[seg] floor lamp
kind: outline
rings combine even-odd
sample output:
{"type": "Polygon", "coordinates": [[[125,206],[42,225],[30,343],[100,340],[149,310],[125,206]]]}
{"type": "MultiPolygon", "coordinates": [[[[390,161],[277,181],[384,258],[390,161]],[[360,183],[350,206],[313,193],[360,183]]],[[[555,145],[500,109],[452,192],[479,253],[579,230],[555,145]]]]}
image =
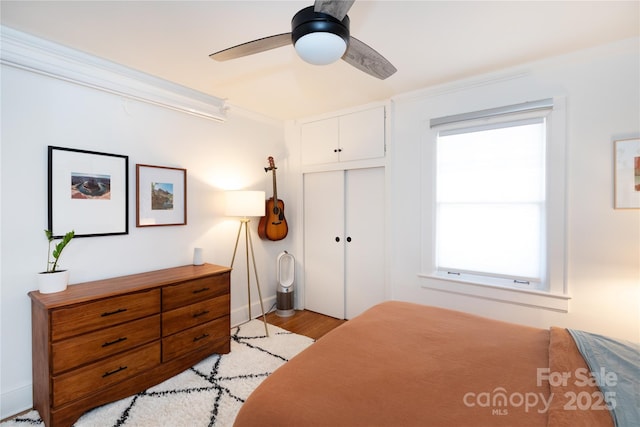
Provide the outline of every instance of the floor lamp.
{"type": "Polygon", "coordinates": [[[249,319],[252,320],[251,309],[250,270],[250,260],[252,261],[254,274],[257,287],[266,335],[269,336],[261,291],[257,271],[251,235],[249,228],[250,221],[249,217],[261,217],[265,215],[265,191],[226,191],[226,215],[229,216],[241,217],[231,264],[231,269],[233,267],[243,226],[245,231],[245,247],[248,301],[249,319]],[[249,250],[251,253],[251,260],[249,257],[249,250]]]}

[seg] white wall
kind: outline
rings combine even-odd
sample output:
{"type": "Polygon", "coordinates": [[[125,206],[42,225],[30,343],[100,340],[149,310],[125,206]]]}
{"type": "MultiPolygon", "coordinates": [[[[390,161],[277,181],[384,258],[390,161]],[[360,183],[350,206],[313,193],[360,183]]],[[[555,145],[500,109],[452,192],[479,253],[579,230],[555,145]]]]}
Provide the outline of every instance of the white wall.
{"type": "Polygon", "coordinates": [[[552,59],[496,74],[401,96],[394,99],[394,124],[390,164],[392,213],[391,228],[392,243],[390,264],[393,299],[412,301],[466,311],[503,320],[545,328],[553,325],[582,329],[636,341],[640,340],[640,210],[613,210],[613,140],[640,136],[640,40],[633,39],[552,59]],[[420,212],[421,170],[431,160],[423,157],[421,147],[430,118],[537,100],[556,96],[567,96],[567,255],[567,284],[571,297],[568,314],[421,288],[427,279],[417,277],[421,267],[420,212]]]}
{"type": "MultiPolygon", "coordinates": [[[[258,189],[271,194],[271,178],[264,173],[268,155],[273,155],[278,163],[279,177],[285,178],[287,171],[283,124],[231,108],[227,123],[220,123],[171,110],[122,98],[108,93],[9,67],[2,66],[1,218],[1,299],[0,380],[1,419],[31,406],[31,328],[29,291],[36,289],[36,273],[45,269],[47,244],[43,231],[47,226],[47,146],[51,145],[125,155],[129,156],[129,235],[73,239],[61,259],[62,266],[71,270],[71,284],[192,263],[193,247],[203,247],[205,262],[229,266],[239,222],[224,217],[224,200],[221,191],[227,189],[258,189]],[[135,228],[135,163],[186,168],[188,180],[188,225],[180,226],[135,228]]],[[[279,242],[263,242],[255,234],[257,222],[253,220],[254,242],[266,309],[275,301],[275,258],[279,252],[289,248],[289,238],[279,242]]],[[[244,252],[242,248],[232,275],[232,324],[247,318],[246,277],[244,273],[244,252]]],[[[287,198],[286,178],[279,184],[279,197],[287,198]]],[[[254,305],[253,315],[259,312],[259,306],[254,305]]]]}

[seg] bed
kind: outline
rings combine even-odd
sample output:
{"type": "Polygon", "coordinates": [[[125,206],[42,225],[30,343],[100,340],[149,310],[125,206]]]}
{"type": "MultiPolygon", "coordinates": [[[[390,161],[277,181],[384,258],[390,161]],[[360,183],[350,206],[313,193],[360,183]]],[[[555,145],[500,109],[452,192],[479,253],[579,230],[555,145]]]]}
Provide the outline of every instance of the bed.
{"type": "Polygon", "coordinates": [[[614,388],[603,392],[590,375],[591,370],[578,348],[570,331],[562,328],[539,329],[494,320],[456,311],[402,302],[386,302],[372,308],[329,333],[273,373],[246,400],[235,421],[234,427],[271,426],[489,426],[493,427],[506,426],[603,426],[626,425],[627,419],[639,421],[637,379],[640,375],[640,358],[637,345],[631,343],[631,367],[625,366],[626,372],[604,372],[602,376],[614,388]],[[622,387],[631,401],[621,402],[622,387]],[[630,414],[614,414],[619,409],[630,409],[630,414]]]}

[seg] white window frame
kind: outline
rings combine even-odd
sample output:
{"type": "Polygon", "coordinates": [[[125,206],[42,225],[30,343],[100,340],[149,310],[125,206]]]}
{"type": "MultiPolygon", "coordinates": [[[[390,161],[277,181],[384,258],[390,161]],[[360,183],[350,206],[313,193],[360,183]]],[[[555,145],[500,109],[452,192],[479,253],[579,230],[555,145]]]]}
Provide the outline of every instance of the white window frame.
{"type": "Polygon", "coordinates": [[[566,118],[565,99],[561,96],[556,98],[434,119],[425,126],[423,147],[422,206],[422,259],[421,272],[417,275],[422,278],[420,285],[424,288],[485,299],[548,309],[561,312],[568,312],[569,296],[566,281],[566,118]],[[544,237],[546,268],[545,289],[534,289],[516,284],[508,285],[503,281],[471,275],[449,275],[437,271],[435,260],[436,252],[435,244],[436,198],[436,143],[439,131],[459,127],[467,127],[485,124],[490,121],[504,121],[510,117],[520,118],[527,117],[543,117],[546,122],[546,233],[544,237]]]}

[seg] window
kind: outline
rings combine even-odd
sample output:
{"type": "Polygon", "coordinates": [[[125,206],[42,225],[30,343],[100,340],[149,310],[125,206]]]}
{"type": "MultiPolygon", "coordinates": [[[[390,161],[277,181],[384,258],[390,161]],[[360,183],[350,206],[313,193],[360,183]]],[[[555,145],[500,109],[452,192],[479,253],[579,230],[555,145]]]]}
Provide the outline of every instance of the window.
{"type": "Polygon", "coordinates": [[[438,272],[446,274],[471,274],[484,277],[489,276],[504,284],[532,284],[540,290],[544,270],[541,249],[544,234],[545,182],[544,168],[545,126],[544,118],[526,122],[508,122],[486,128],[471,128],[439,133],[437,138],[436,185],[436,265],[438,272]]]}
{"type": "MultiPolygon", "coordinates": [[[[430,193],[431,219],[427,237],[431,239],[431,250],[426,251],[430,258],[426,260],[429,278],[447,282],[434,285],[440,289],[461,292],[461,284],[482,285],[506,290],[560,296],[567,300],[564,284],[564,120],[553,113],[561,109],[551,99],[525,104],[432,120],[429,140],[436,148],[430,151],[433,158],[433,188],[430,193]]],[[[491,293],[474,289],[475,294],[486,296],[491,293]]],[[[500,298],[492,294],[491,299],[505,299],[503,291],[500,298]]],[[[524,303],[521,294],[517,303],[524,303]]]]}

